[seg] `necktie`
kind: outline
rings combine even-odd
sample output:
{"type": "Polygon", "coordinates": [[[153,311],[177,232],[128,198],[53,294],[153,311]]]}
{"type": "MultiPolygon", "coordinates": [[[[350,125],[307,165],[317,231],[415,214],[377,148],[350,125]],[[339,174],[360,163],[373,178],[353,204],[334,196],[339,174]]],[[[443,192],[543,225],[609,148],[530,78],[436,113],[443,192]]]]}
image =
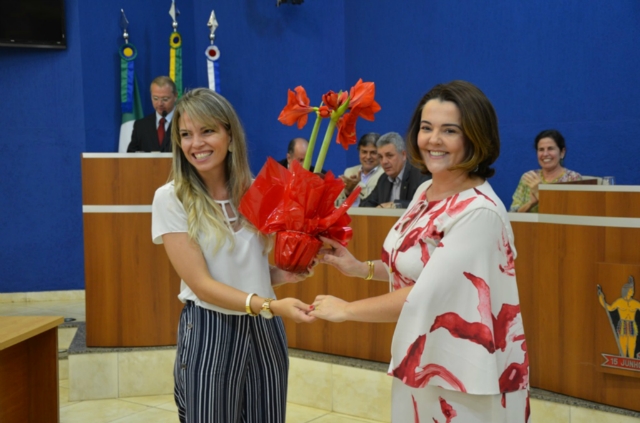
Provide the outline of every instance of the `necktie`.
{"type": "Polygon", "coordinates": [[[162,145],[164,139],[165,133],[165,126],[166,118],[162,117],[159,122],[158,128],[157,129],[159,145],[162,145]]]}

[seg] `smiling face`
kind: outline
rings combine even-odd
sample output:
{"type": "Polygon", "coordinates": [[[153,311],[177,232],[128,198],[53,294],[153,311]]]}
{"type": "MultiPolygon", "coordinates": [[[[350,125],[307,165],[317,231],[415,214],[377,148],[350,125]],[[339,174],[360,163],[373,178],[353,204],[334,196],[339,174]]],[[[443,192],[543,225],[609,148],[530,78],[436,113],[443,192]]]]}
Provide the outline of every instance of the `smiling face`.
{"type": "Polygon", "coordinates": [[[179,133],[182,151],[189,162],[206,181],[210,177],[224,177],[225,167],[225,161],[231,139],[227,131],[222,125],[208,126],[196,121],[192,121],[186,113],[180,116],[179,123],[179,133]]]}
{"type": "Polygon", "coordinates": [[[448,173],[450,168],[463,162],[466,156],[465,142],[461,124],[460,112],[456,104],[452,102],[435,99],[428,101],[423,108],[421,116],[420,129],[417,136],[417,144],[424,163],[431,174],[435,177],[448,173]]]}
{"type": "Polygon", "coordinates": [[[556,142],[553,138],[548,137],[538,140],[537,153],[538,161],[542,169],[548,172],[556,170],[560,165],[560,161],[564,156],[566,150],[560,150],[556,142]]]}
{"type": "Polygon", "coordinates": [[[370,144],[368,145],[362,145],[359,149],[359,157],[362,167],[362,173],[367,174],[379,164],[377,149],[374,145],[370,144]]]}

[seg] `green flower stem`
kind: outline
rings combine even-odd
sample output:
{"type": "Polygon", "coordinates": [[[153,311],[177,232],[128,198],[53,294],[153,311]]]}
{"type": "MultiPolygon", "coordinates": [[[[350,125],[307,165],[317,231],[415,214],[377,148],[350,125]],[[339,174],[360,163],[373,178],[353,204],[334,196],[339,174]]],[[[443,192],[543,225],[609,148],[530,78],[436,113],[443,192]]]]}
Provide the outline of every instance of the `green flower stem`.
{"type": "MultiPolygon", "coordinates": [[[[335,110],[331,114],[331,118],[324,137],[319,155],[315,165],[314,172],[320,174],[322,170],[328,149],[336,126],[339,120],[348,109],[350,102],[351,98],[349,96],[346,101],[335,110]]],[[[337,94],[340,95],[341,92],[337,94]]]]}
{"type": "Polygon", "coordinates": [[[317,160],[314,169],[314,173],[321,173],[328,150],[337,122],[339,119],[339,115],[337,115],[332,117],[327,128],[317,160]]]}
{"type": "Polygon", "coordinates": [[[309,142],[308,148],[306,153],[303,165],[304,169],[309,170],[311,163],[317,137],[322,119],[318,111],[316,111],[316,120],[310,137],[309,142]]]}

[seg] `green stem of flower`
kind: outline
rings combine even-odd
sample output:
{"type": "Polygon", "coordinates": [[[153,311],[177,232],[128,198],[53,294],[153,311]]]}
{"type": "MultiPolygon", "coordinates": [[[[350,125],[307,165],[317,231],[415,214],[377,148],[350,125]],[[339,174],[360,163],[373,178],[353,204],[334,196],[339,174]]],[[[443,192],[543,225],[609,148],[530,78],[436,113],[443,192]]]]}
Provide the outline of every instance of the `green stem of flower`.
{"type": "Polygon", "coordinates": [[[331,118],[324,137],[319,155],[314,168],[314,173],[321,173],[331,140],[333,136],[334,131],[338,121],[348,109],[350,102],[351,98],[349,96],[344,103],[339,107],[331,113],[331,118]]]}
{"type": "Polygon", "coordinates": [[[317,137],[322,119],[319,113],[316,110],[316,120],[310,137],[307,151],[305,157],[303,165],[304,169],[309,170],[311,163],[317,137]]]}
{"type": "Polygon", "coordinates": [[[340,115],[336,114],[336,116],[332,116],[328,125],[316,163],[314,169],[314,173],[321,173],[328,150],[337,122],[339,119],[340,115]]]}

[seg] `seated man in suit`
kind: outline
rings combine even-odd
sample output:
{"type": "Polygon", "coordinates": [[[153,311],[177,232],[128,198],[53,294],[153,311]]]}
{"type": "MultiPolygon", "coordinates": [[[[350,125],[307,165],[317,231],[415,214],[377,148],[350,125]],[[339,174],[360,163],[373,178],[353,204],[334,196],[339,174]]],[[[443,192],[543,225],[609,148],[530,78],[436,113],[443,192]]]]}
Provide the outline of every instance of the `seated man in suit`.
{"type": "Polygon", "coordinates": [[[173,116],[174,106],[177,99],[177,90],[173,81],[168,76],[159,76],[152,81],[150,88],[152,102],[155,112],[135,121],[130,143],[126,152],[171,152],[171,121],[173,116]]]}
{"type": "Polygon", "coordinates": [[[293,139],[289,142],[288,147],[286,158],[279,161],[280,164],[289,169],[289,163],[294,160],[298,161],[301,165],[303,164],[308,147],[308,141],[303,138],[298,137],[293,139]]]}
{"type": "Polygon", "coordinates": [[[407,161],[405,142],[400,134],[391,132],[381,136],[376,143],[377,151],[381,166],[386,175],[380,177],[372,193],[360,203],[360,207],[405,208],[409,205],[417,188],[424,182],[429,179],[428,175],[423,174],[407,161]]]}
{"type": "Polygon", "coordinates": [[[375,187],[379,178],[384,172],[379,164],[376,143],[380,136],[378,133],[369,133],[364,135],[360,138],[357,146],[359,154],[360,165],[347,168],[340,177],[345,184],[345,188],[336,200],[336,207],[343,203],[346,199],[357,186],[361,186],[361,191],[358,197],[353,204],[353,207],[358,207],[361,201],[369,196],[375,187]]]}
{"type": "MultiPolygon", "coordinates": [[[[308,147],[308,141],[303,138],[298,137],[293,139],[289,142],[288,147],[286,158],[277,162],[288,169],[292,161],[298,161],[302,165],[304,161],[308,147]]],[[[309,170],[314,173],[314,167],[315,166],[311,165],[309,170]]],[[[321,173],[325,173],[324,168],[321,173]]]]}

